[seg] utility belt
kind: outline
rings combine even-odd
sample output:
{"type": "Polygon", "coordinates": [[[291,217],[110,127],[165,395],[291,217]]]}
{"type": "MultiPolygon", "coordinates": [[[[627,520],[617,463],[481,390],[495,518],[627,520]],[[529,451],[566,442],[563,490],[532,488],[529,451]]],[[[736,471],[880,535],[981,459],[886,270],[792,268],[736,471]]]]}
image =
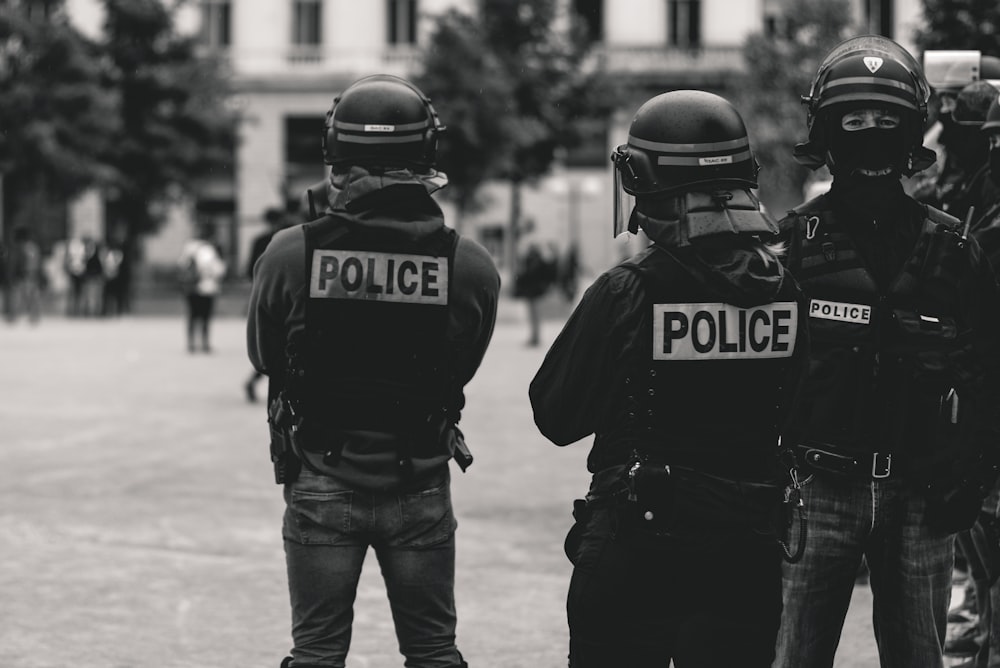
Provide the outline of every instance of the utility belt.
{"type": "Polygon", "coordinates": [[[880,480],[891,479],[898,480],[905,475],[905,461],[898,453],[881,452],[863,453],[850,451],[825,444],[821,446],[798,444],[796,447],[799,460],[807,471],[830,473],[848,478],[880,480]]]}
{"type": "Polygon", "coordinates": [[[779,482],[758,482],[738,480],[705,472],[687,465],[652,460],[635,452],[627,464],[607,468],[595,474],[587,498],[574,501],[574,517],[577,521],[567,538],[567,555],[572,553],[573,545],[594,509],[610,508],[616,517],[617,529],[653,536],[680,536],[710,540],[744,532],[775,539],[781,547],[786,561],[794,563],[801,559],[806,539],[806,528],[797,470],[793,465],[789,471],[790,483],[786,486],[779,482]],[[797,541],[791,535],[797,523],[797,541]]]}
{"type": "Polygon", "coordinates": [[[625,466],[616,466],[595,474],[586,502],[589,508],[611,507],[636,528],[652,534],[698,533],[702,527],[723,525],[740,526],[755,525],[766,521],[782,499],[781,484],[761,483],[735,480],[700,471],[686,466],[641,460],[634,460],[625,466]]]}
{"type": "MultiPolygon", "coordinates": [[[[276,484],[294,482],[302,465],[310,466],[303,452],[322,452],[324,465],[335,466],[339,463],[343,439],[332,435],[330,429],[320,421],[305,419],[296,407],[298,403],[289,399],[283,390],[269,405],[268,418],[271,438],[270,451],[276,484]]],[[[429,415],[422,425],[426,428],[428,437],[434,441],[434,447],[443,449],[454,459],[463,472],[473,463],[473,456],[466,443],[462,431],[442,414],[436,418],[429,415]]],[[[399,463],[406,468],[412,468],[412,453],[407,445],[399,453],[399,463]]],[[[315,473],[323,473],[314,469],[315,473]]]]}

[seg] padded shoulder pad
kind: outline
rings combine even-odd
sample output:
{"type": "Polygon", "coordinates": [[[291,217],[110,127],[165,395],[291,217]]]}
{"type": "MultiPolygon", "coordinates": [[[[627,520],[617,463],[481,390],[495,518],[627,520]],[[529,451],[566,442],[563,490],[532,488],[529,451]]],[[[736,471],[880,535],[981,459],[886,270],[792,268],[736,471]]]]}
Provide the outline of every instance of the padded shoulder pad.
{"type": "Polygon", "coordinates": [[[803,215],[828,209],[827,198],[828,193],[823,193],[809,200],[789,211],[789,216],[798,215],[803,215]]]}
{"type": "Polygon", "coordinates": [[[928,205],[925,205],[926,216],[927,220],[937,225],[943,225],[956,231],[960,229],[962,222],[957,218],[947,213],[928,205]]]}

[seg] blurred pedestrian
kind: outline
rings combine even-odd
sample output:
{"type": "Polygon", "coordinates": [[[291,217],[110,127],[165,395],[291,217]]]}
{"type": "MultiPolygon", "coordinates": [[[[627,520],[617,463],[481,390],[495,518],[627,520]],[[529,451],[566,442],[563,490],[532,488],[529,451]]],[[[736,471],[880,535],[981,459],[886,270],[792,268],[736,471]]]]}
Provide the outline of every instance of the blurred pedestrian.
{"type": "Polygon", "coordinates": [[[69,281],[69,293],[67,303],[67,315],[73,317],[84,316],[84,291],[85,275],[90,247],[89,238],[73,237],[67,241],[64,260],[64,269],[69,281]]]}
{"type": "Polygon", "coordinates": [[[101,246],[101,266],[103,274],[102,299],[102,315],[106,317],[111,316],[120,316],[125,312],[126,300],[124,295],[125,285],[125,277],[123,273],[124,251],[117,243],[109,242],[101,246]]]}
{"type": "Polygon", "coordinates": [[[536,424],[545,436],[561,447],[596,434],[586,466],[593,475],[587,498],[574,503],[575,524],[566,537],[565,550],[574,567],[568,595],[569,665],[573,668],[680,666],[769,668],[781,612],[780,538],[775,522],[785,490],[795,492],[794,479],[778,459],[781,434],[806,367],[806,305],[796,284],[760,238],[777,233],[776,223],[760,211],[755,193],[758,169],[741,115],[726,99],[700,90],[679,90],[655,96],[640,107],[629,129],[628,142],[614,151],[616,187],[636,197],[632,212],[615,211],[615,233],[643,229],[653,244],[601,275],[587,291],[545,357],[528,390],[536,424]]]}
{"type": "Polygon", "coordinates": [[[187,341],[188,351],[193,353],[199,350],[207,353],[211,352],[210,333],[211,322],[214,312],[215,299],[221,290],[221,283],[227,268],[215,240],[215,227],[208,223],[199,223],[196,236],[184,244],[177,264],[181,282],[187,305],[187,341]],[[201,344],[199,349],[196,340],[200,337],[201,344]]]}
{"type": "Polygon", "coordinates": [[[10,296],[9,291],[10,283],[9,270],[9,251],[0,234],[0,311],[6,319],[10,317],[10,296]]]}
{"type": "Polygon", "coordinates": [[[103,298],[105,278],[102,253],[103,245],[91,237],[84,237],[85,251],[85,260],[82,285],[82,315],[93,317],[101,316],[103,310],[103,298]]]}
{"type": "Polygon", "coordinates": [[[471,461],[457,425],[465,399],[463,389],[476,372],[493,333],[500,279],[486,249],[448,228],[432,194],[447,182],[435,168],[437,134],[443,129],[429,100],[408,81],[380,74],[355,82],[336,98],[326,120],[323,149],[333,185],[322,219],[276,233],[256,265],[248,324],[248,352],[253,366],[270,377],[269,402],[276,479],[285,485],[286,510],[283,529],[292,613],[293,651],[281,667],[344,666],[352,633],[353,605],[365,555],[372,546],[381,566],[400,650],[407,666],[467,667],[457,647],[454,584],[456,525],[451,501],[449,460],[454,457],[464,469],[471,461]]]}
{"type": "Polygon", "coordinates": [[[12,236],[13,243],[10,255],[10,281],[11,307],[9,313],[9,321],[14,323],[23,313],[31,324],[38,324],[40,316],[42,292],[45,280],[42,269],[42,254],[29,229],[24,225],[14,228],[12,236]]]}
{"type": "Polygon", "coordinates": [[[558,273],[558,258],[551,245],[545,244],[534,235],[534,223],[529,220],[523,226],[525,236],[519,240],[520,255],[514,280],[514,297],[523,299],[526,305],[529,328],[528,346],[539,346],[541,339],[541,325],[540,302],[556,282],[558,273]]]}
{"type": "Polygon", "coordinates": [[[1000,290],[979,246],[955,218],[906,195],[900,179],[932,165],[936,156],[922,145],[930,89],[918,62],[896,42],[880,36],[861,36],[839,43],[823,60],[805,97],[808,140],[794,147],[796,160],[810,168],[826,165],[834,178],[828,192],[795,208],[779,222],[784,262],[809,300],[810,361],[793,424],[798,466],[809,476],[800,491],[811,531],[801,561],[783,566],[783,608],[775,668],[832,666],[860,563],[865,558],[875,603],[873,624],[881,665],[887,668],[942,668],[956,533],[972,525],[1000,467],[1000,290]]]}
{"type": "MultiPolygon", "coordinates": [[[[252,243],[246,271],[247,278],[252,284],[255,265],[275,234],[286,227],[292,222],[289,216],[279,208],[270,208],[265,211],[264,216],[268,229],[255,237],[252,243]]],[[[256,385],[265,375],[261,372],[253,368],[250,376],[244,384],[245,395],[248,402],[255,402],[257,398],[256,385]]]]}

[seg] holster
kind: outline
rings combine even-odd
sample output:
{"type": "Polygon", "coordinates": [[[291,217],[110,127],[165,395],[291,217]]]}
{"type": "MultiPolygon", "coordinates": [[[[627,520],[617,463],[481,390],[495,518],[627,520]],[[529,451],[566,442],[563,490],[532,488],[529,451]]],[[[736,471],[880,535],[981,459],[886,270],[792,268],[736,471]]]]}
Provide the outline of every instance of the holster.
{"type": "Polygon", "coordinates": [[[291,439],[291,429],[293,422],[293,416],[289,410],[283,392],[270,403],[268,410],[268,423],[270,435],[270,455],[274,471],[275,483],[280,484],[290,483],[296,480],[301,469],[301,461],[296,455],[291,439]]]}
{"type": "Polygon", "coordinates": [[[473,456],[466,443],[463,434],[457,425],[452,425],[446,432],[446,443],[447,451],[451,453],[453,458],[464,473],[473,463],[473,456]]]}

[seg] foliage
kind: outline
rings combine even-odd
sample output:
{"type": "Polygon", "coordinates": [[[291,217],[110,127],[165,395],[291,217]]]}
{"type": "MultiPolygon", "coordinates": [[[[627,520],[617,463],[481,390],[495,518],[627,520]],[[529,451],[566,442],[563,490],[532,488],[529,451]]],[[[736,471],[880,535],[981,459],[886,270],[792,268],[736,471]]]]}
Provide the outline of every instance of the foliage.
{"type": "Polygon", "coordinates": [[[0,5],[0,171],[4,176],[5,207],[15,222],[54,209],[88,188],[100,188],[110,197],[109,210],[120,214],[133,236],[154,229],[160,221],[163,203],[179,193],[193,190],[202,176],[231,163],[237,119],[226,109],[227,79],[219,64],[198,55],[194,40],[173,33],[173,11],[177,8],[156,0],[104,0],[106,23],[103,38],[97,42],[84,38],[70,22],[59,0],[43,3],[9,1],[0,5]]]}
{"type": "Polygon", "coordinates": [[[221,63],[198,55],[194,38],[174,34],[171,9],[159,0],[104,0],[106,12],[105,48],[115,73],[121,100],[122,135],[107,158],[122,174],[111,196],[113,207],[134,232],[146,232],[159,225],[163,203],[182,193],[191,193],[201,179],[215,170],[225,168],[232,163],[237,120],[226,104],[229,90],[221,63]]]}
{"type": "Polygon", "coordinates": [[[803,185],[809,172],[792,160],[793,145],[806,139],[805,110],[801,103],[801,96],[807,94],[819,64],[832,47],[852,35],[849,24],[850,8],[848,0],[799,0],[794,3],[787,3],[776,35],[754,34],[746,42],[743,50],[746,72],[733,100],[745,119],[753,148],[762,168],[760,173],[761,197],[770,210],[780,211],[801,202],[803,185]]]}
{"type": "Polygon", "coordinates": [[[505,140],[509,133],[505,111],[511,86],[499,62],[489,50],[482,48],[485,38],[479,21],[452,8],[439,18],[429,46],[423,57],[423,73],[416,78],[416,83],[432,100],[447,129],[439,144],[438,165],[449,177],[449,187],[442,193],[455,201],[461,211],[473,211],[477,207],[476,193],[481,184],[498,173],[506,165],[505,140]]]}
{"type": "Polygon", "coordinates": [[[922,0],[925,23],[916,34],[916,43],[921,50],[945,49],[974,49],[988,55],[1000,56],[1000,5],[994,0],[922,0]]]}
{"type": "MultiPolygon", "coordinates": [[[[431,96],[448,130],[442,142],[441,165],[452,181],[451,196],[464,208],[474,207],[476,190],[489,178],[502,178],[516,185],[533,181],[547,172],[560,152],[581,139],[581,124],[588,119],[608,117],[614,99],[611,84],[576,31],[560,29],[560,25],[572,25],[557,14],[562,3],[551,0],[481,0],[475,17],[452,9],[440,17],[425,54],[422,73],[416,83],[431,96]]],[[[519,213],[513,203],[512,224],[516,226],[519,213]]]]}
{"type": "Polygon", "coordinates": [[[7,208],[14,213],[14,224],[43,214],[34,210],[17,210],[16,194],[30,194],[26,201],[45,202],[59,196],[69,197],[92,185],[112,182],[117,175],[116,169],[101,159],[101,152],[112,144],[121,127],[116,111],[119,96],[109,85],[99,49],[78,34],[62,13],[41,17],[9,10],[0,12],[0,149],[0,166],[8,196],[7,208]]]}

